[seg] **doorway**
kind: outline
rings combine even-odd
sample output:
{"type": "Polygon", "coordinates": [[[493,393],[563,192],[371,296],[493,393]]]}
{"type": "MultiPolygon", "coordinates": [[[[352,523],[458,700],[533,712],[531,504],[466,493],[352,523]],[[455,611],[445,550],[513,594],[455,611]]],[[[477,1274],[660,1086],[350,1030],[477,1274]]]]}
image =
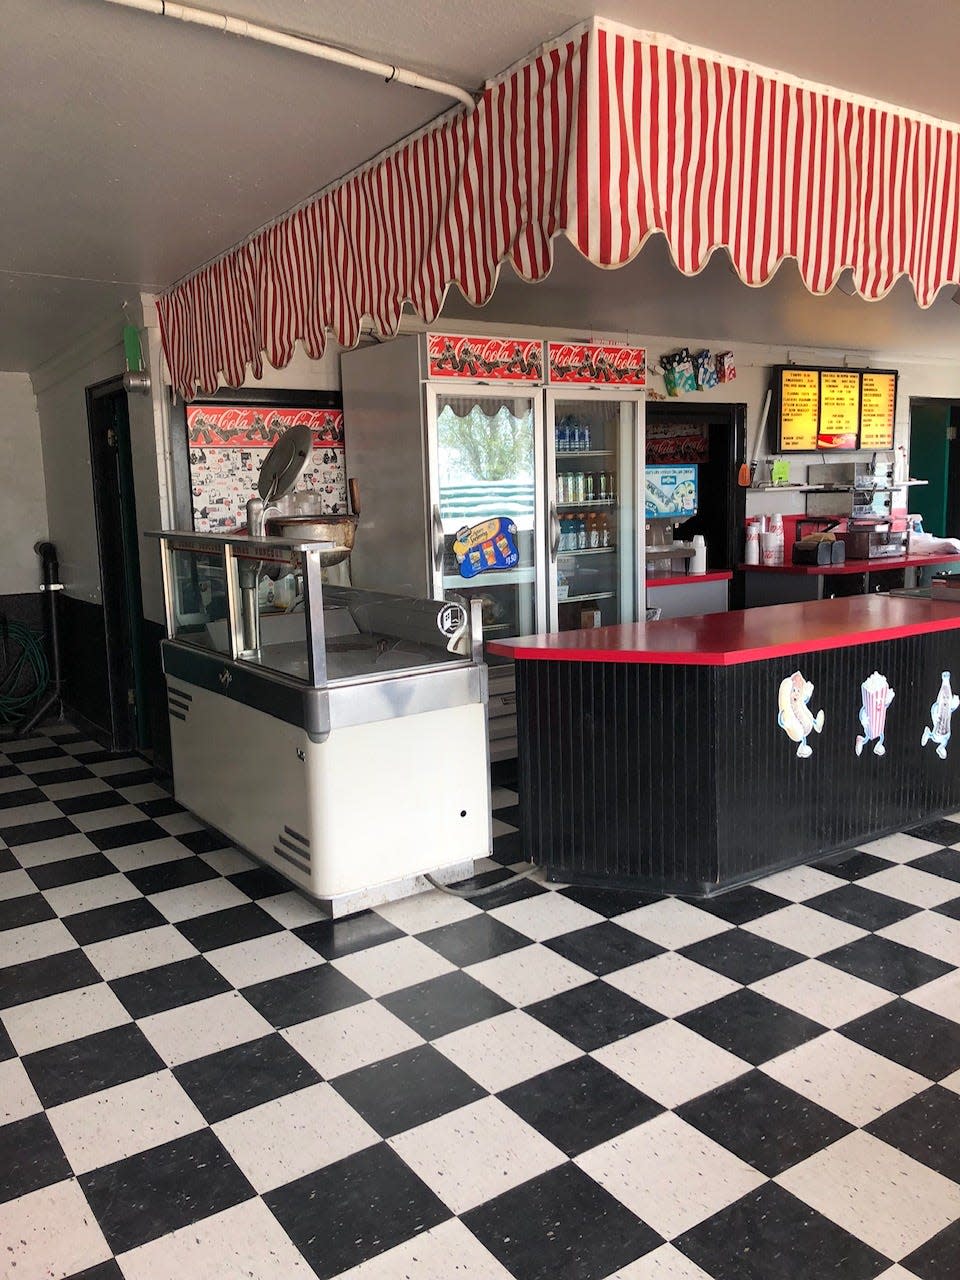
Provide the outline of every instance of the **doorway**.
{"type": "Polygon", "coordinates": [[[936,536],[960,537],[960,444],[957,437],[960,424],[960,403],[949,400],[928,400],[910,399],[910,443],[909,454],[911,478],[928,482],[910,490],[910,511],[922,515],[924,531],[936,536]]]}
{"type": "Polygon", "coordinates": [[[110,736],[113,751],[141,750],[149,746],[147,726],[149,722],[143,698],[142,602],[137,524],[127,394],[119,377],[87,388],[86,393],[94,506],[97,532],[105,632],[110,736]]]}

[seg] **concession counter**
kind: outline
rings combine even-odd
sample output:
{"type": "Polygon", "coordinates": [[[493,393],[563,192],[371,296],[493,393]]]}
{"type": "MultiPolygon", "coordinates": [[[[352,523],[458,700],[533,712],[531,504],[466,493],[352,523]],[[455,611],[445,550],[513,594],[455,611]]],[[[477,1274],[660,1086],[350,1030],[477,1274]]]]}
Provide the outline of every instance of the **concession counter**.
{"type": "Polygon", "coordinates": [[[160,539],[168,637],[162,646],[171,733],[175,795],[186,807],[339,916],[424,888],[426,875],[444,881],[472,875],[474,861],[490,851],[489,775],[486,733],[486,668],[481,660],[481,622],[457,602],[416,599],[322,583],[325,543],[277,538],[161,532],[160,539]]]}

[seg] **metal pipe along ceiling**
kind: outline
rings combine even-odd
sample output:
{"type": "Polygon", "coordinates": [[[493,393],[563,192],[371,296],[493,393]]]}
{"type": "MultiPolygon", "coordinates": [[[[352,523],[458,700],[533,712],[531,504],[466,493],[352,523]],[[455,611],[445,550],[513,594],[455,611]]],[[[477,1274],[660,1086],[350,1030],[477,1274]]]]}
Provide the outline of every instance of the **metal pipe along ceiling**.
{"type": "Polygon", "coordinates": [[[394,65],[370,59],[330,45],[249,22],[243,19],[165,0],[106,0],[106,2],[184,22],[203,26],[241,37],[308,55],[383,77],[388,82],[397,82],[458,100],[472,111],[476,100],[470,92],[456,85],[427,77],[394,65]]]}

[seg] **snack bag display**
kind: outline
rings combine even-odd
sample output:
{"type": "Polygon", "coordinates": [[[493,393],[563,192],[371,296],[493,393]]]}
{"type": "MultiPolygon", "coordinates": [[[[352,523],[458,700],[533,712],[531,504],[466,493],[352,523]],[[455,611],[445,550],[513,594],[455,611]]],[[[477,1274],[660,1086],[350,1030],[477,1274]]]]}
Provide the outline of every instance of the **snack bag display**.
{"type": "Polygon", "coordinates": [[[725,383],[734,381],[737,375],[733,352],[725,351],[715,354],[715,364],[718,383],[725,383]]]}

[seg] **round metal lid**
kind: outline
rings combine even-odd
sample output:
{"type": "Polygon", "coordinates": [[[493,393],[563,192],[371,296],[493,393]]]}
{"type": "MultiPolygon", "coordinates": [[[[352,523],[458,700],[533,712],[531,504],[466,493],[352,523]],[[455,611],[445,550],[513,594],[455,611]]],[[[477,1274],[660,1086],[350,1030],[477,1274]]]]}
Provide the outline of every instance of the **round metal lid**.
{"type": "Polygon", "coordinates": [[[313,445],[313,439],[311,429],[303,424],[289,428],[278,438],[263,461],[258,480],[258,492],[265,502],[277,500],[293,490],[310,463],[313,445]]]}

